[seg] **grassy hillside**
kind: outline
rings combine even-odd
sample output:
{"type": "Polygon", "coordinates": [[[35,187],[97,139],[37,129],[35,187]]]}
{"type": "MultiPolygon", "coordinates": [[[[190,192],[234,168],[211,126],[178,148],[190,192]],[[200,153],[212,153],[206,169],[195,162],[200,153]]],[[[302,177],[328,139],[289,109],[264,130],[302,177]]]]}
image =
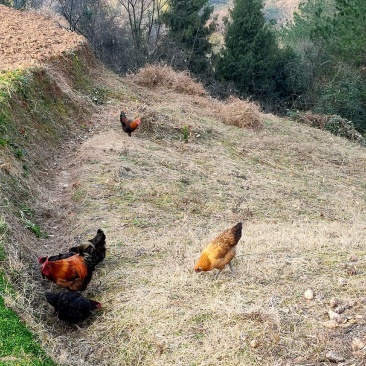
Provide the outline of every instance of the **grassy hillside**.
{"type": "Polygon", "coordinates": [[[107,232],[108,255],[85,294],[104,303],[104,310],[77,330],[55,319],[42,297],[43,291],[52,287],[35,269],[25,286],[26,299],[39,315],[35,326],[44,341],[45,348],[61,363],[77,365],[83,359],[85,363],[158,365],[195,364],[269,365],[296,360],[316,362],[326,359],[329,351],[337,352],[347,359],[362,360],[363,354],[352,352],[351,344],[354,338],[360,337],[363,328],[364,286],[362,278],[365,267],[363,245],[365,192],[364,149],[332,135],[268,115],[262,115],[262,129],[243,129],[223,124],[222,120],[238,112],[203,95],[191,95],[192,88],[182,88],[178,76],[151,89],[135,84],[146,76],[120,80],[113,75],[103,74],[109,101],[91,118],[101,130],[57,160],[58,174],[48,189],[49,200],[41,204],[48,207],[48,218],[41,221],[50,237],[42,240],[33,250],[35,255],[64,250],[75,243],[91,238],[100,226],[107,232]],[[217,234],[239,221],[244,221],[244,233],[234,265],[236,272],[233,276],[227,270],[215,282],[213,273],[194,274],[192,269],[202,247],[217,234]],[[140,130],[130,138],[119,129],[118,114],[123,107],[131,116],[138,115],[144,120],[140,130]],[[346,309],[339,322],[329,320],[328,311],[335,296],[346,309]],[[314,292],[314,299],[306,300],[303,294],[310,287],[314,292]]]}
{"type": "Polygon", "coordinates": [[[8,204],[0,209],[9,229],[5,243],[6,258],[3,267],[15,290],[15,295],[6,295],[5,300],[38,336],[48,354],[61,365],[259,365],[325,364],[343,358],[346,364],[362,365],[364,361],[365,297],[364,273],[366,269],[364,250],[366,187],[365,148],[325,132],[259,112],[255,105],[235,100],[223,103],[208,97],[201,87],[184,74],[177,74],[168,69],[148,68],[133,76],[122,79],[98,66],[86,50],[58,60],[54,67],[45,66],[29,71],[32,75],[44,74],[41,88],[32,88],[34,79],[19,91],[13,82],[7,94],[6,144],[1,148],[2,176],[1,193],[8,204]],[[103,308],[78,327],[58,321],[44,298],[45,290],[60,290],[41,277],[36,259],[38,255],[56,254],[93,237],[98,227],[106,231],[108,252],[84,294],[103,303],[103,308]],[[238,254],[233,263],[234,275],[227,269],[215,280],[215,272],[194,274],[193,267],[203,247],[223,230],[240,221],[244,224],[243,236],[238,246],[238,254]],[[121,130],[118,118],[121,108],[130,116],[142,117],[141,127],[130,138],[121,130]],[[29,111],[48,111],[42,125],[36,114],[29,111]],[[44,234],[37,238],[28,221],[39,227],[44,234]],[[26,176],[22,175],[24,163],[28,166],[26,176]],[[29,137],[17,131],[23,128],[29,137]],[[56,85],[61,91],[55,98],[56,85]],[[24,150],[20,157],[16,149],[24,150]]]}

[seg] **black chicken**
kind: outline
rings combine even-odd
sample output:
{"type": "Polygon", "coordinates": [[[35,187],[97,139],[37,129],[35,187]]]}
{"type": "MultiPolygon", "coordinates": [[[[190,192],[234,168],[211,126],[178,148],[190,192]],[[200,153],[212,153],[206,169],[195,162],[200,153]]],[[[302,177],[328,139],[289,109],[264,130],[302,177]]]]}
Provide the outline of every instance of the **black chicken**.
{"type": "Polygon", "coordinates": [[[102,304],[101,303],[84,297],[78,292],[61,292],[57,293],[47,292],[45,294],[48,303],[54,307],[58,317],[61,320],[76,324],[83,321],[89,317],[95,309],[101,308],[102,304]]]}

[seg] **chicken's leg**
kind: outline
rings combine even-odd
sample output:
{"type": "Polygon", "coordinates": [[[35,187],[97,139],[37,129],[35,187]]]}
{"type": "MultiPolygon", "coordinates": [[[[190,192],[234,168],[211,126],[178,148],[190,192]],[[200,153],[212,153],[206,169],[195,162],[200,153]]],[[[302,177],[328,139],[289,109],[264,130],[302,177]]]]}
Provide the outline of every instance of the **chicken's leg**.
{"type": "Polygon", "coordinates": [[[219,269],[219,270],[215,277],[215,279],[216,281],[218,277],[222,271],[222,269],[219,269]]]}

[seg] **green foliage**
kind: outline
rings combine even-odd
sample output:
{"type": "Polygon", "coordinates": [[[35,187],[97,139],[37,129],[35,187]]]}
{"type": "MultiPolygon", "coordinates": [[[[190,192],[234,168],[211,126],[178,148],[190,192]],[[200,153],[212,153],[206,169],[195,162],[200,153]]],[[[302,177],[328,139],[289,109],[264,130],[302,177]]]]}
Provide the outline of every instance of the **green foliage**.
{"type": "Polygon", "coordinates": [[[12,5],[11,2],[12,1],[6,0],[0,0],[0,4],[7,6],[11,7],[10,6],[12,5]]]}
{"type": "Polygon", "coordinates": [[[208,0],[168,0],[169,8],[162,16],[162,21],[168,28],[168,37],[176,43],[181,48],[185,58],[188,69],[197,74],[201,75],[206,73],[210,70],[210,66],[208,57],[211,53],[211,45],[209,41],[209,37],[212,33],[214,29],[214,23],[209,26],[207,24],[214,7],[208,5],[208,0]]]}
{"type": "Polygon", "coordinates": [[[365,65],[365,51],[366,47],[365,43],[366,33],[366,2],[363,0],[335,0],[335,12],[333,17],[328,17],[325,27],[320,30],[320,36],[328,42],[329,53],[335,57],[355,66],[360,66],[365,65]]]}
{"type": "Polygon", "coordinates": [[[26,208],[21,208],[20,213],[21,219],[26,228],[33,232],[37,238],[45,237],[45,238],[49,237],[47,233],[42,231],[39,225],[38,225],[34,223],[29,219],[32,217],[32,212],[31,210],[26,208]]]}
{"type": "Polygon", "coordinates": [[[364,71],[366,46],[365,42],[366,32],[366,2],[362,0],[309,0],[300,8],[300,12],[295,17],[295,22],[293,26],[282,33],[284,43],[293,47],[299,56],[300,73],[292,73],[292,78],[304,87],[303,95],[294,106],[301,109],[310,109],[320,113],[339,115],[344,118],[351,120],[358,130],[362,132],[366,130],[366,80],[364,71]]]}
{"type": "MultiPolygon", "coordinates": [[[[15,92],[19,91],[24,90],[24,86],[28,84],[28,79],[32,75],[28,72],[24,71],[20,69],[9,71],[0,71],[0,103],[6,102],[15,92]]],[[[2,111],[0,119],[1,124],[2,119],[6,117],[2,111]]]]}
{"type": "MultiPolygon", "coordinates": [[[[14,311],[6,307],[2,296],[0,296],[0,359],[9,358],[5,361],[0,361],[0,365],[15,366],[37,365],[42,366],[50,366],[55,364],[45,353],[40,347],[31,333],[22,323],[14,311]]],[[[7,224],[4,218],[0,216],[0,261],[5,259],[4,241],[7,229],[7,224]]],[[[5,280],[2,272],[0,269],[0,294],[2,295],[6,294],[11,295],[11,290],[5,280]]]]}
{"type": "Polygon", "coordinates": [[[15,151],[15,156],[19,159],[21,159],[23,157],[24,153],[22,149],[18,148],[16,148],[15,151]]]}
{"type": "Polygon", "coordinates": [[[5,220],[4,218],[0,216],[0,261],[4,259],[5,257],[4,239],[5,234],[7,229],[7,225],[5,220]]]}
{"type": "Polygon", "coordinates": [[[231,12],[231,21],[226,25],[225,46],[217,63],[216,73],[219,78],[224,80],[233,81],[238,90],[246,96],[253,96],[262,101],[270,100],[274,101],[279,97],[285,98],[292,93],[291,89],[293,85],[287,79],[287,75],[286,68],[293,63],[296,56],[289,48],[280,49],[274,32],[266,22],[262,10],[262,0],[235,0],[233,9],[231,12]]]}
{"type": "MultiPolygon", "coordinates": [[[[0,365],[15,366],[26,366],[30,365],[41,366],[51,366],[56,365],[39,346],[31,332],[23,325],[15,312],[5,306],[3,298],[0,296],[0,358],[8,358],[8,361],[0,361],[0,365]]],[[[0,273],[0,293],[5,293],[9,291],[6,283],[1,272],[0,273]]]]}
{"type": "Polygon", "coordinates": [[[183,134],[183,141],[186,143],[188,143],[189,129],[187,125],[186,124],[183,128],[182,132],[183,134]]]}
{"type": "Polygon", "coordinates": [[[327,114],[336,114],[354,122],[355,127],[359,130],[365,129],[366,105],[366,90],[365,81],[359,71],[344,64],[337,64],[334,70],[335,74],[334,77],[327,82],[322,89],[322,93],[313,108],[315,112],[319,112],[327,114]]]}

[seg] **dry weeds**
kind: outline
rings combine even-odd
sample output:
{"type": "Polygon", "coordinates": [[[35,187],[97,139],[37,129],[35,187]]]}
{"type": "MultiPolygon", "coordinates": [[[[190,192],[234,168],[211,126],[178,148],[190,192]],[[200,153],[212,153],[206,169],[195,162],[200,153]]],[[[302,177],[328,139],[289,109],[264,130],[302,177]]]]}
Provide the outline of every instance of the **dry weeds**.
{"type": "Polygon", "coordinates": [[[270,116],[262,116],[262,129],[242,129],[219,122],[218,103],[208,98],[177,93],[164,84],[159,91],[141,88],[128,80],[106,80],[116,96],[123,90],[123,99],[114,99],[91,118],[101,129],[65,149],[55,162],[54,177],[50,174],[37,208],[38,219],[51,237],[37,241],[13,223],[12,232],[21,232],[19,243],[13,243],[12,278],[16,279],[17,297],[9,300],[38,335],[48,352],[60,363],[66,365],[272,365],[319,364],[330,350],[340,353],[351,363],[362,366],[364,354],[351,351],[352,336],[359,336],[365,326],[365,282],[363,278],[366,268],[364,248],[366,188],[364,184],[366,153],[362,147],[327,133],[270,116]],[[44,291],[56,286],[42,279],[35,259],[37,255],[53,254],[92,237],[99,226],[106,231],[108,251],[106,259],[99,267],[84,295],[103,302],[104,309],[81,325],[81,330],[58,321],[44,299],[44,291]],[[243,237],[238,245],[238,256],[233,262],[234,276],[226,269],[215,282],[213,273],[194,274],[193,266],[203,247],[220,232],[239,221],[244,221],[243,237]],[[125,107],[142,113],[143,122],[130,139],[121,131],[118,117],[120,110],[125,107]],[[342,302],[353,301],[354,305],[345,311],[346,321],[332,329],[324,325],[329,318],[330,299],[335,296],[342,302]],[[181,128],[189,125],[190,133],[187,144],[182,138],[181,128]],[[352,261],[358,270],[350,276],[344,266],[352,261]],[[314,300],[307,300],[302,296],[309,287],[315,292],[314,300]]]}
{"type": "Polygon", "coordinates": [[[222,106],[219,110],[219,115],[221,120],[226,124],[235,126],[241,128],[261,129],[263,126],[263,115],[260,111],[259,107],[256,103],[242,100],[238,98],[231,98],[230,100],[222,104],[222,106]]]}
{"type": "Polygon", "coordinates": [[[192,95],[205,95],[206,93],[202,84],[193,80],[187,71],[177,72],[172,69],[172,68],[166,65],[149,65],[142,68],[135,74],[130,76],[131,80],[137,84],[150,88],[161,86],[171,89],[177,92],[192,95]]]}

